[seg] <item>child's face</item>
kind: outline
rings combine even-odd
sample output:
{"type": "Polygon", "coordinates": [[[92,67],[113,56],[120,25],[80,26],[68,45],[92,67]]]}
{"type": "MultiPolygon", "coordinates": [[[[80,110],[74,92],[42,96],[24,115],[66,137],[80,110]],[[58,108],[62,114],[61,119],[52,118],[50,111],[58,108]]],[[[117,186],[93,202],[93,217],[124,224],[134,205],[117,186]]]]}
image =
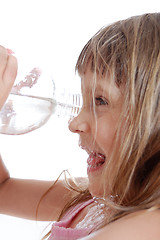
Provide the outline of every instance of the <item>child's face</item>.
{"type": "Polygon", "coordinates": [[[83,105],[81,111],[77,117],[73,119],[68,128],[73,132],[78,133],[80,137],[80,144],[83,149],[87,152],[89,156],[87,160],[88,165],[87,170],[89,181],[89,189],[92,195],[99,195],[102,189],[100,191],[100,183],[102,171],[105,167],[105,163],[107,162],[111,155],[113,148],[113,143],[115,139],[115,135],[117,128],[119,118],[121,113],[123,101],[123,97],[122,93],[118,87],[112,79],[108,77],[109,79],[97,77],[94,94],[93,92],[93,84],[94,86],[93,73],[88,69],[82,78],[82,87],[83,105]]]}

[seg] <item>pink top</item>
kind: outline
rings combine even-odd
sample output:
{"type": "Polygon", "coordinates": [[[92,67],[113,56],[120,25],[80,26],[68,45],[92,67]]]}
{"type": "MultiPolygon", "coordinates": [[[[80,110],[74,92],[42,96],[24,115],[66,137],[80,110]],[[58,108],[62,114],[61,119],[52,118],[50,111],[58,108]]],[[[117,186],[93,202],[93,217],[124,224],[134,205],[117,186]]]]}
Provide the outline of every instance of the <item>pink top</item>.
{"type": "Polygon", "coordinates": [[[53,223],[51,231],[51,236],[50,234],[49,240],[76,240],[83,237],[87,236],[92,230],[92,226],[91,228],[77,228],[79,229],[74,228],[74,229],[69,227],[74,217],[78,215],[80,211],[93,202],[93,199],[87,201],[86,202],[80,203],[74,207],[71,208],[64,216],[61,221],[53,223]]]}

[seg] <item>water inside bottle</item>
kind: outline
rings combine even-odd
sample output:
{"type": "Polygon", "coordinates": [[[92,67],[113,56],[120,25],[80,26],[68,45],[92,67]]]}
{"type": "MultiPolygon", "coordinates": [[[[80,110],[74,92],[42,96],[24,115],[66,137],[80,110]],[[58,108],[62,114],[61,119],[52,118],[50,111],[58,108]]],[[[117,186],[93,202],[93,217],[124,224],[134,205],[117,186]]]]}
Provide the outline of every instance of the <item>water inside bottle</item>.
{"type": "MultiPolygon", "coordinates": [[[[4,134],[13,135],[18,135],[27,133],[36,129],[44,125],[50,118],[53,113],[58,117],[67,117],[69,120],[74,117],[78,114],[81,108],[82,103],[82,99],[81,94],[73,94],[69,93],[64,90],[56,91],[55,87],[54,82],[52,82],[53,86],[51,86],[52,90],[52,98],[48,97],[43,97],[39,95],[39,88],[34,88],[34,86],[38,86],[40,82],[41,71],[37,68],[35,68],[29,72],[23,80],[15,84],[5,104],[0,112],[0,133],[4,134]],[[34,95],[31,94],[34,93],[34,95]]],[[[41,86],[42,94],[46,91],[41,86]]]]}

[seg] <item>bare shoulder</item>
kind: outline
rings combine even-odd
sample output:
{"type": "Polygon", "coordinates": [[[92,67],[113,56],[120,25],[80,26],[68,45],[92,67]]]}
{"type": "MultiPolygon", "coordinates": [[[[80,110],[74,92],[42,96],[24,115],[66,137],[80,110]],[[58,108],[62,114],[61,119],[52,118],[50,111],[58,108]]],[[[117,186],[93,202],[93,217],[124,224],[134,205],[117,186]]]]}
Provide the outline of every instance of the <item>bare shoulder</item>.
{"type": "Polygon", "coordinates": [[[116,221],[112,223],[100,230],[84,239],[85,240],[90,240],[88,239],[97,240],[146,240],[150,240],[154,239],[155,240],[159,240],[160,238],[160,210],[154,210],[152,211],[140,211],[136,213],[131,214],[116,221]]]}

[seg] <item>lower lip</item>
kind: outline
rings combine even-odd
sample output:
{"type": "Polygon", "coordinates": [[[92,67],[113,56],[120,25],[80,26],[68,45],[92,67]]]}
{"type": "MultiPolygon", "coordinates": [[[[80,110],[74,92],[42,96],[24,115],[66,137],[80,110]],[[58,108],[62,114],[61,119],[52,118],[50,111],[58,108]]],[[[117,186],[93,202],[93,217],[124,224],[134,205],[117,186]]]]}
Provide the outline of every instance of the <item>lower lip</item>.
{"type": "Polygon", "coordinates": [[[88,159],[87,160],[88,165],[87,168],[87,173],[91,173],[97,171],[103,167],[105,159],[103,162],[101,157],[97,157],[97,156],[95,157],[90,155],[88,159]]]}

